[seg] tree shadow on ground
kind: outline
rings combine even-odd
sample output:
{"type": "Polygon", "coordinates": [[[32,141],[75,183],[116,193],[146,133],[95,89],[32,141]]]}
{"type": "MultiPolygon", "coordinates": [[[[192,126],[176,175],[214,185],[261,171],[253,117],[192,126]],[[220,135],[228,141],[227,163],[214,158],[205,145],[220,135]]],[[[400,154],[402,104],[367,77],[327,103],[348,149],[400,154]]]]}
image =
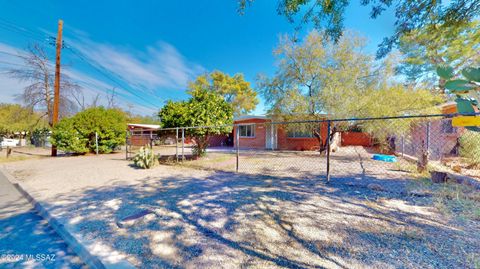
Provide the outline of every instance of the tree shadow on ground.
{"type": "Polygon", "coordinates": [[[376,191],[351,184],[352,178],[361,177],[363,182],[381,182],[381,179],[364,175],[353,175],[347,178],[335,177],[329,185],[315,173],[299,178],[217,172],[205,176],[156,178],[150,176],[134,184],[118,183],[99,188],[82,190],[77,193],[57,196],[53,201],[62,201],[62,205],[48,204],[50,210],[65,219],[75,219],[74,225],[87,237],[103,241],[117,250],[128,255],[130,261],[139,267],[182,268],[186,267],[209,268],[229,267],[343,268],[360,267],[408,267],[463,268],[470,266],[463,256],[480,252],[480,237],[474,231],[453,226],[429,207],[424,206],[429,198],[408,196],[402,192],[376,191]],[[115,224],[120,220],[144,209],[154,211],[154,218],[143,220],[130,227],[120,228],[115,224]],[[449,249],[449,255],[442,252],[449,249]]]}
{"type": "Polygon", "coordinates": [[[83,262],[69,249],[65,243],[48,225],[46,221],[39,216],[33,209],[25,210],[25,202],[23,198],[18,200],[7,203],[3,203],[0,209],[0,253],[1,257],[0,262],[0,268],[81,268],[85,266],[83,262]]]}

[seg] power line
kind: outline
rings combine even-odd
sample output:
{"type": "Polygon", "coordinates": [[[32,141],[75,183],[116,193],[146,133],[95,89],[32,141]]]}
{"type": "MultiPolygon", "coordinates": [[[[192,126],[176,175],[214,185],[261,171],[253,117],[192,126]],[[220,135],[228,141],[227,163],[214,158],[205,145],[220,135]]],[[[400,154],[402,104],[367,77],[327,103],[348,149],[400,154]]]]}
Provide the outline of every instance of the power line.
{"type": "MultiPolygon", "coordinates": [[[[128,93],[135,97],[136,97],[143,101],[141,105],[150,104],[152,109],[158,109],[158,104],[153,102],[148,98],[137,93],[137,90],[129,87],[128,83],[124,82],[122,78],[113,72],[109,70],[89,59],[81,52],[69,46],[62,43],[64,48],[68,49],[76,56],[81,60],[96,70],[96,71],[128,93]],[[123,81],[123,84],[117,80],[123,81]]],[[[44,43],[55,44],[56,37],[48,36],[46,34],[35,31],[28,28],[9,21],[3,18],[0,18],[0,28],[19,34],[29,38],[44,43]]],[[[0,53],[22,58],[22,56],[18,55],[8,52],[4,51],[0,51],[0,53]]],[[[122,94],[122,96],[128,100],[131,96],[126,95],[122,94]]],[[[153,97],[157,98],[156,96],[153,97]]]]}
{"type": "Polygon", "coordinates": [[[12,65],[16,66],[29,67],[29,66],[22,64],[9,62],[0,60],[0,64],[5,64],[12,65]]]}
{"type": "Polygon", "coordinates": [[[88,59],[87,58],[83,53],[69,46],[67,46],[67,50],[68,49],[81,60],[92,67],[93,68],[102,75],[109,80],[114,83],[122,89],[146,102],[154,107],[158,108],[158,104],[152,102],[148,99],[147,98],[146,100],[144,96],[138,94],[134,89],[129,88],[125,82],[124,82],[126,85],[123,85],[115,79],[116,74],[110,71],[88,59]]]}
{"type": "Polygon", "coordinates": [[[43,42],[47,40],[47,35],[39,32],[17,24],[13,22],[7,20],[3,18],[0,18],[0,27],[7,30],[21,34],[30,38],[32,38],[43,42]]]}
{"type": "Polygon", "coordinates": [[[23,55],[17,54],[16,54],[9,52],[0,50],[0,53],[12,56],[21,58],[22,56],[23,55]]]}

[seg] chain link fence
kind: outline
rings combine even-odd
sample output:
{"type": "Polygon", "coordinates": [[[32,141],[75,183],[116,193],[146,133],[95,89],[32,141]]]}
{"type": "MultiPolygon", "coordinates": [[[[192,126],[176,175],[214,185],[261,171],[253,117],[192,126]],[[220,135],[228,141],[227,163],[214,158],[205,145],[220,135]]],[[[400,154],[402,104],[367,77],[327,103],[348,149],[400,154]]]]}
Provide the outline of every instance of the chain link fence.
{"type": "Polygon", "coordinates": [[[231,132],[226,134],[214,134],[217,127],[196,127],[161,129],[148,133],[127,135],[127,147],[126,154],[128,159],[142,145],[150,144],[159,157],[161,163],[177,164],[202,169],[210,169],[223,171],[284,177],[322,177],[328,180],[405,179],[424,174],[429,171],[438,170],[460,174],[475,178],[480,178],[480,133],[461,127],[452,127],[452,118],[455,114],[447,115],[427,115],[396,117],[352,119],[343,119],[287,122],[277,122],[267,118],[254,118],[237,121],[231,126],[231,132]],[[195,150],[198,140],[194,133],[205,133],[208,145],[206,156],[196,157],[195,150]]]}

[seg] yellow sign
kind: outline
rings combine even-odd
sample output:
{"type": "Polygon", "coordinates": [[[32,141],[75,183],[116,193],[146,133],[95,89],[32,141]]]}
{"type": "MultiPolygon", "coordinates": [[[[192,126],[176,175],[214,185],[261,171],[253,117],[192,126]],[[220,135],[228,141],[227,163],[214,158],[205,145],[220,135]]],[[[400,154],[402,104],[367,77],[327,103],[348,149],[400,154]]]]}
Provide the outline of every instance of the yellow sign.
{"type": "Polygon", "coordinates": [[[475,126],[480,126],[480,116],[457,116],[452,119],[452,125],[455,127],[475,126]]]}

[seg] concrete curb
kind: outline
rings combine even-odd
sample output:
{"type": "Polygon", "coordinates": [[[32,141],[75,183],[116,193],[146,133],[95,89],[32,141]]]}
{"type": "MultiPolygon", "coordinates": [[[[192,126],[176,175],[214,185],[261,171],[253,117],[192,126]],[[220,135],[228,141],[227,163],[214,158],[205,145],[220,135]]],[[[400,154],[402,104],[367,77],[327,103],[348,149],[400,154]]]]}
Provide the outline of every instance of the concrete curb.
{"type": "Polygon", "coordinates": [[[116,268],[123,269],[131,269],[135,268],[132,264],[125,260],[121,259],[113,261],[109,261],[104,257],[95,255],[88,249],[94,249],[97,247],[94,241],[85,239],[77,232],[73,226],[67,224],[63,224],[49,213],[46,208],[31,195],[16,180],[13,176],[0,167],[0,172],[4,174],[5,176],[12,184],[32,205],[41,217],[45,219],[54,230],[67,244],[90,268],[101,269],[112,269],[116,268]]]}

